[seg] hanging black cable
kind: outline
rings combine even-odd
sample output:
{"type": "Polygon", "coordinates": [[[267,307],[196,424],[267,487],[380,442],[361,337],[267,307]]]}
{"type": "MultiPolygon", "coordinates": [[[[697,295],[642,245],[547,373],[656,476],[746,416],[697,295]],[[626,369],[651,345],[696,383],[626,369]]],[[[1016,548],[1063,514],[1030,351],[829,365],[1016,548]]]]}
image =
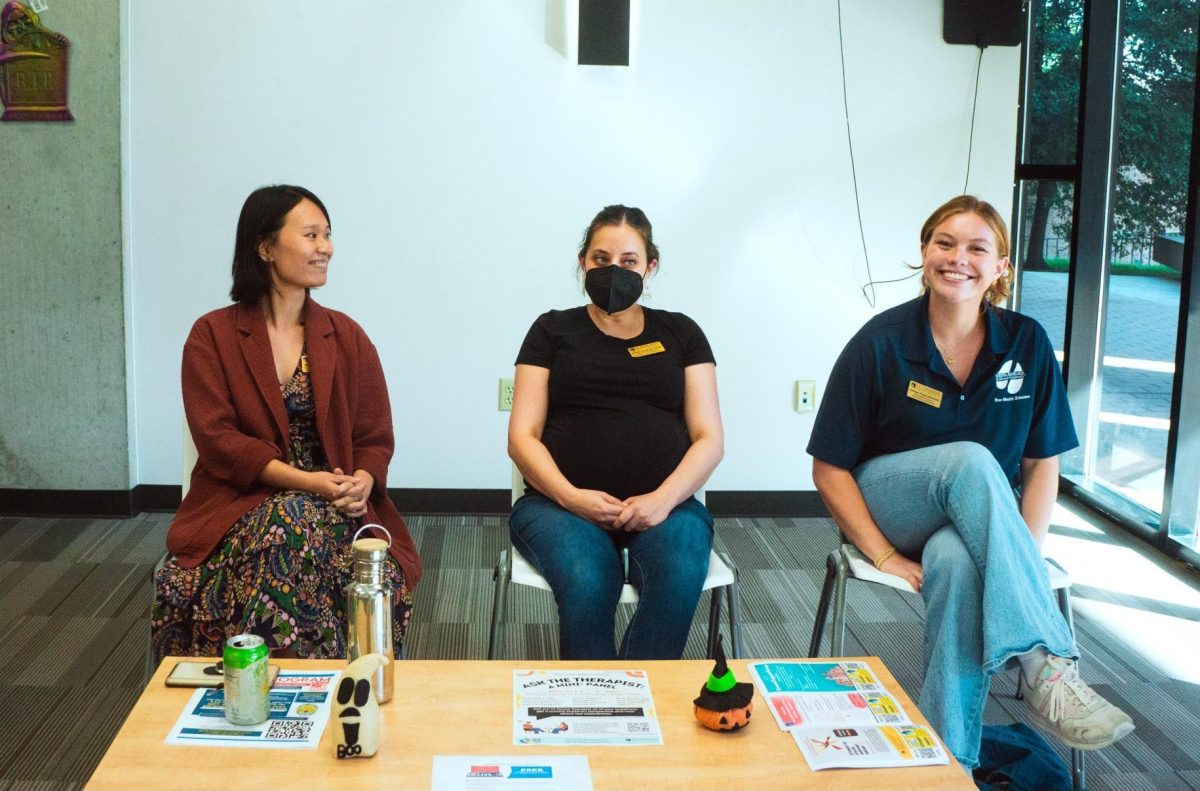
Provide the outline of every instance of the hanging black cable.
{"type": "MultiPolygon", "coordinates": [[[[901,282],[912,278],[920,273],[919,269],[906,276],[885,280],[877,280],[873,279],[867,246],[857,179],[856,163],[854,156],[848,102],[848,96],[844,50],[841,0],[837,1],[838,16],[839,52],[845,124],[860,239],[867,272],[867,281],[861,288],[862,294],[872,308],[875,308],[875,285],[901,282]]],[[[974,84],[972,108],[968,137],[968,148],[963,189],[961,193],[966,194],[969,180],[973,146],[974,131],[978,102],[978,95],[984,45],[979,46],[974,84]]]]}
{"type": "Polygon", "coordinates": [[[962,194],[967,194],[967,188],[969,181],[973,144],[974,128],[975,124],[981,68],[982,58],[985,46],[980,45],[975,80],[974,94],[968,140],[968,149],[966,165],[966,172],[962,194]]]}
{"type": "Polygon", "coordinates": [[[837,0],[838,22],[839,52],[845,123],[855,202],[861,243],[866,265],[868,282],[862,287],[862,292],[871,307],[875,308],[875,292],[866,240],[858,186],[849,115],[842,18],[842,1],[837,0]],[[871,288],[871,294],[867,294],[867,288],[871,288]]]}

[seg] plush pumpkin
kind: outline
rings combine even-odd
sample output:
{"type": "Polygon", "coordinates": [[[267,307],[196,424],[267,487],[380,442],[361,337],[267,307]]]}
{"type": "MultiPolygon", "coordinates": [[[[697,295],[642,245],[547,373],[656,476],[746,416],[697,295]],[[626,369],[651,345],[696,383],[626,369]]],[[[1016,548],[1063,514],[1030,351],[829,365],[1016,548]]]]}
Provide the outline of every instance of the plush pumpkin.
{"type": "Polygon", "coordinates": [[[722,711],[715,711],[695,706],[695,716],[702,725],[713,730],[737,730],[749,724],[752,712],[753,704],[748,702],[746,706],[722,711]]]}
{"type": "Polygon", "coordinates": [[[715,667],[694,703],[694,713],[698,721],[707,728],[720,731],[738,730],[750,723],[752,711],[753,684],[737,682],[732,672],[728,667],[722,644],[718,638],[715,667]]]}

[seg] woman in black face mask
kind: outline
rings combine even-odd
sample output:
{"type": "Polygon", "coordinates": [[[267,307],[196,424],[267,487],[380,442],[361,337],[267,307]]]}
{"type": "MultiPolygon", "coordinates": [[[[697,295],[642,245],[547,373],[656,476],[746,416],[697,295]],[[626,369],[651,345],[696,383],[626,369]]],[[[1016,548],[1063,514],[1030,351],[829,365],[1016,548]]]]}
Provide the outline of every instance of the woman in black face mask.
{"type": "Polygon", "coordinates": [[[587,230],[577,258],[590,304],[565,311],[552,310],[540,316],[530,329],[517,358],[513,409],[509,426],[509,453],[526,480],[526,493],[513,507],[509,526],[514,546],[545,576],[555,594],[560,620],[560,654],[563,659],[665,659],[681,657],[706,572],[712,540],[712,517],[695,496],[724,454],[713,354],[702,331],[688,316],[640,306],[643,283],[657,268],[659,258],[650,223],[640,209],[612,205],[597,214],[587,230]],[[629,548],[628,581],[638,589],[641,600],[618,649],[614,645],[615,610],[624,579],[620,551],[629,548]]]}

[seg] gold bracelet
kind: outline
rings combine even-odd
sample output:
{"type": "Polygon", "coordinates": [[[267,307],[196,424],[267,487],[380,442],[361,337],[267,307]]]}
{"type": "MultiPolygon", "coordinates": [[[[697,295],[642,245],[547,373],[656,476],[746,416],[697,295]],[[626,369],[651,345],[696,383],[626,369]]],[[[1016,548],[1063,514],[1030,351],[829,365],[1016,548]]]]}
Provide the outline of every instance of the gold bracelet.
{"type": "Polygon", "coordinates": [[[873,562],[874,566],[878,569],[880,569],[883,563],[887,561],[891,556],[895,554],[897,550],[894,546],[891,546],[877,557],[873,562]]]}

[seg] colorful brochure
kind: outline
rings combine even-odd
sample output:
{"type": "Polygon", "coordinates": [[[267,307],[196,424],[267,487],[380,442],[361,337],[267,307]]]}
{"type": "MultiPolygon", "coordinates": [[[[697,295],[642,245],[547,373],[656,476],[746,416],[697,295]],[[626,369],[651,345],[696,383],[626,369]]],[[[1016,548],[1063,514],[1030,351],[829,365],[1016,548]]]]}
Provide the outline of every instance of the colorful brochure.
{"type": "Polygon", "coordinates": [[[944,765],[949,763],[947,755],[930,728],[914,725],[897,726],[870,726],[855,728],[792,728],[791,733],[811,769],[815,771],[834,768],[867,768],[944,765]]]}
{"type": "Polygon", "coordinates": [[[640,670],[568,671],[538,670],[513,670],[513,740],[515,745],[595,745],[618,746],[662,744],[662,738],[646,673],[640,670]]]}
{"type": "Polygon", "coordinates": [[[288,749],[316,749],[332,709],[332,694],[340,671],[325,671],[305,673],[284,670],[278,675],[269,693],[270,709],[268,719],[262,723],[247,726],[230,724],[224,717],[224,689],[196,689],[166,739],[166,744],[211,745],[229,747],[275,748],[288,749]]]}
{"type": "Polygon", "coordinates": [[[930,727],[914,725],[898,701],[890,694],[864,661],[781,661],[751,663],[749,667],[755,682],[780,728],[790,732],[811,769],[918,766],[950,763],[947,754],[930,727]]]}
{"type": "Polygon", "coordinates": [[[851,725],[906,724],[911,721],[897,700],[880,684],[868,666],[861,662],[759,662],[748,665],[756,683],[774,717],[782,729],[816,725],[851,725]]]}

